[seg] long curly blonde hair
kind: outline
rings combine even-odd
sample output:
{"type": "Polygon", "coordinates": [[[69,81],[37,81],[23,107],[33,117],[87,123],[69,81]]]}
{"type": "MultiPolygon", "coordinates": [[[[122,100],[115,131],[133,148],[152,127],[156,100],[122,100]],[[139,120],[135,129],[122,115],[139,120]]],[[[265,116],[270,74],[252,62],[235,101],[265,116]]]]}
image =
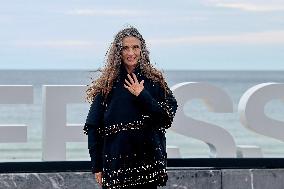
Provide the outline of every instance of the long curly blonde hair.
{"type": "Polygon", "coordinates": [[[145,41],[142,36],[137,29],[131,26],[123,29],[116,34],[113,41],[110,46],[105,56],[105,64],[103,69],[97,70],[101,72],[100,78],[93,80],[86,90],[86,95],[87,93],[86,99],[89,103],[92,102],[96,95],[100,93],[104,95],[105,100],[110,92],[111,92],[114,82],[118,77],[120,73],[120,67],[122,63],[122,40],[126,37],[135,37],[139,39],[141,43],[141,59],[139,60],[142,73],[147,78],[155,82],[159,83],[161,87],[165,90],[165,94],[169,93],[168,92],[168,87],[163,76],[162,72],[153,67],[154,66],[150,63],[149,52],[147,49],[145,41]]]}

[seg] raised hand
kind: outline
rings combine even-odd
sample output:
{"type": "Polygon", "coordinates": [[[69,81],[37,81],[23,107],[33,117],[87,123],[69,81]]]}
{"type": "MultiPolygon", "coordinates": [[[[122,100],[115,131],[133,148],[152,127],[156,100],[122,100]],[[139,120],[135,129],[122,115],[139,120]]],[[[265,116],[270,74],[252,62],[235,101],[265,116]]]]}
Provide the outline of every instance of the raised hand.
{"type": "Polygon", "coordinates": [[[138,80],[135,74],[133,72],[132,74],[132,78],[130,74],[127,74],[127,76],[129,80],[129,82],[126,78],[125,81],[124,87],[130,92],[136,96],[138,96],[144,88],[144,81],[143,79],[140,83],[138,80]]]}

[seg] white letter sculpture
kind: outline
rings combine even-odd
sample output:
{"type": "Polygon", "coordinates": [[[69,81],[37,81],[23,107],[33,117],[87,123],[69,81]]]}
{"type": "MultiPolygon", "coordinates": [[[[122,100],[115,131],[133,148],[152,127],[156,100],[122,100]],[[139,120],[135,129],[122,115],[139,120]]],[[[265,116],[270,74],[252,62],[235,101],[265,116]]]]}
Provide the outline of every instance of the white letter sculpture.
{"type": "MultiPolygon", "coordinates": [[[[32,104],[33,102],[33,86],[29,85],[23,85],[17,86],[19,85],[9,86],[1,85],[0,88],[0,104],[32,104]]],[[[10,125],[4,124],[6,125],[0,125],[0,142],[6,143],[11,142],[27,142],[27,125],[25,124],[8,124],[10,125]]]]}
{"type": "Polygon", "coordinates": [[[254,86],[246,91],[241,98],[239,104],[238,110],[240,114],[240,119],[242,124],[247,128],[260,134],[274,138],[284,142],[284,122],[272,119],[265,115],[264,110],[266,104],[270,101],[274,99],[282,99],[283,101],[284,95],[284,83],[263,83],[254,86]]]}
{"type": "Polygon", "coordinates": [[[210,157],[236,157],[236,147],[235,142],[232,136],[224,129],[216,125],[193,119],[185,115],[182,106],[186,104],[186,102],[195,99],[201,99],[209,110],[214,112],[229,113],[233,112],[233,104],[231,99],[228,94],[221,89],[207,83],[185,82],[174,85],[172,89],[179,105],[173,124],[175,125],[171,129],[173,131],[188,137],[198,139],[204,142],[209,146],[210,152],[210,157]]]}
{"type": "Polygon", "coordinates": [[[43,142],[42,140],[43,148],[43,161],[62,161],[66,160],[66,142],[83,142],[87,141],[87,137],[83,135],[83,130],[81,125],[72,124],[72,126],[66,124],[66,105],[69,103],[84,103],[84,99],[86,87],[81,85],[79,86],[74,85],[70,86],[58,86],[44,85],[43,88],[43,142]]]}

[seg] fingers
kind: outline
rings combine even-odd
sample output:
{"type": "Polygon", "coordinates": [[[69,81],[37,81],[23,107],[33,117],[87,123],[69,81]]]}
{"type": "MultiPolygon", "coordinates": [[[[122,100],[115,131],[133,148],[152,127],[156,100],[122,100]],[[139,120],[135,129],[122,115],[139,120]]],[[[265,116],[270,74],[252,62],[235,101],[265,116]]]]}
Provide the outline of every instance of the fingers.
{"type": "Polygon", "coordinates": [[[135,74],[133,72],[132,75],[135,83],[139,83],[137,78],[135,74]]]}
{"type": "Polygon", "coordinates": [[[131,88],[125,84],[124,83],[124,87],[130,91],[131,88]]]}
{"type": "Polygon", "coordinates": [[[98,185],[102,185],[102,178],[101,177],[97,179],[99,180],[97,182],[100,184],[98,185]]]}
{"type": "Polygon", "coordinates": [[[125,79],[125,83],[129,86],[131,86],[131,85],[127,79],[125,79]]]}
{"type": "Polygon", "coordinates": [[[102,175],[100,171],[99,173],[97,173],[95,174],[96,180],[98,183],[98,184],[102,185],[102,175]]]}
{"type": "Polygon", "coordinates": [[[124,87],[127,89],[129,89],[127,90],[133,94],[135,94],[135,91],[130,87],[124,84],[124,87]]]}
{"type": "Polygon", "coordinates": [[[134,84],[134,81],[130,75],[131,74],[127,74],[127,76],[129,79],[131,84],[134,84]]]}
{"type": "Polygon", "coordinates": [[[102,185],[102,179],[100,179],[96,181],[99,183],[97,184],[102,185]]]}
{"type": "MultiPolygon", "coordinates": [[[[139,82],[135,74],[133,72],[132,74],[132,78],[130,74],[127,74],[127,76],[129,80],[129,82],[126,78],[125,81],[126,82],[128,86],[132,86],[130,85],[137,83],[139,84],[142,82],[139,83],[139,82]]],[[[144,81],[143,82],[144,84],[144,81]]]]}
{"type": "Polygon", "coordinates": [[[139,84],[143,86],[144,84],[144,80],[142,80],[139,84]]]}

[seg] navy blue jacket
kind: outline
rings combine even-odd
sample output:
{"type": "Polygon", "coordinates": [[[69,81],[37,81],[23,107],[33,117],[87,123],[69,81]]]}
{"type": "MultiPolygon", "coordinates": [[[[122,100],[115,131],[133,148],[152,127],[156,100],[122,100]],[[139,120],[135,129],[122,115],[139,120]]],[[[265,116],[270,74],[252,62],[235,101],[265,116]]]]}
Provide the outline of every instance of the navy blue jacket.
{"type": "Polygon", "coordinates": [[[177,103],[171,91],[166,96],[164,90],[159,83],[147,79],[142,73],[139,66],[135,68],[134,72],[139,81],[144,80],[144,88],[140,94],[136,96],[131,93],[123,86],[127,77],[127,70],[121,65],[120,74],[114,84],[111,92],[105,100],[102,94],[98,94],[94,99],[90,107],[84,128],[85,133],[88,135],[88,146],[91,159],[92,169],[93,173],[103,171],[103,186],[109,188],[121,188],[149,182],[155,182],[160,186],[164,186],[168,178],[166,170],[166,159],[167,161],[165,130],[171,126],[177,107],[177,103]]]}

